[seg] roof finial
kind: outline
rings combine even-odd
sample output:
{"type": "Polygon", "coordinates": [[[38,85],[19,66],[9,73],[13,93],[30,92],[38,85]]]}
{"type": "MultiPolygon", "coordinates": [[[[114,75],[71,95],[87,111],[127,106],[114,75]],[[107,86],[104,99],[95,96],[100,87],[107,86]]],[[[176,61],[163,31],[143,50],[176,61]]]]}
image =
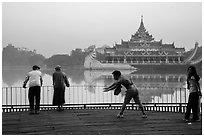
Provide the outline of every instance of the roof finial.
{"type": "Polygon", "coordinates": [[[143,15],[141,15],[141,22],[143,22],[143,15]]]}

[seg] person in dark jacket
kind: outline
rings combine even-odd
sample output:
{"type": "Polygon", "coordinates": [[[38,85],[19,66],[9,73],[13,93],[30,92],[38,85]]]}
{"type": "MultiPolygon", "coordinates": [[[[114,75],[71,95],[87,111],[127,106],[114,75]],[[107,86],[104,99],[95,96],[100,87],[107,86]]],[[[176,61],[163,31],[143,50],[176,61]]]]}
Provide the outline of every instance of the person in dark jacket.
{"type": "Polygon", "coordinates": [[[69,82],[65,73],[61,71],[61,66],[57,65],[59,66],[56,66],[55,71],[53,74],[53,82],[54,90],[53,101],[53,105],[57,105],[58,107],[58,111],[62,111],[63,109],[62,110],[63,105],[65,102],[65,89],[66,85],[68,87],[70,86],[69,82]]]}
{"type": "Polygon", "coordinates": [[[190,114],[192,109],[193,115],[193,116],[192,120],[195,121],[200,121],[199,118],[199,113],[198,115],[199,109],[199,96],[201,96],[200,84],[199,83],[200,78],[196,71],[196,68],[193,66],[189,66],[187,70],[188,73],[187,78],[187,88],[189,91],[189,97],[187,106],[187,110],[186,111],[184,120],[186,121],[190,121],[190,114]]]}

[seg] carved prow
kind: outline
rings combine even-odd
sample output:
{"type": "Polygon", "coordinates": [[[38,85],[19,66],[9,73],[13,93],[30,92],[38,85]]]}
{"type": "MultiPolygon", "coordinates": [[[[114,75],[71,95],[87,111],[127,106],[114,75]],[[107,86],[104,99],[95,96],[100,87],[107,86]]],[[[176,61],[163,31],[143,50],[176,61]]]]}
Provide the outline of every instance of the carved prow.
{"type": "Polygon", "coordinates": [[[190,63],[190,62],[196,54],[196,53],[198,49],[198,43],[196,41],[195,46],[195,47],[191,54],[184,62],[186,63],[190,63]]]}
{"type": "Polygon", "coordinates": [[[189,63],[192,65],[194,65],[200,63],[202,60],[202,55],[200,56],[195,60],[193,60],[189,63]]]}

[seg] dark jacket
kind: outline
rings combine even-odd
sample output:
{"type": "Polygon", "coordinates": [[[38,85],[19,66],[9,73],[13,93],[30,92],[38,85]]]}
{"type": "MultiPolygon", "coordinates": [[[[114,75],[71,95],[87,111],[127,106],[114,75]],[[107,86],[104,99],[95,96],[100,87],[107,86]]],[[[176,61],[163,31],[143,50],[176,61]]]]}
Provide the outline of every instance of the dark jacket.
{"type": "Polygon", "coordinates": [[[53,74],[53,86],[56,88],[64,88],[65,86],[69,87],[69,82],[65,73],[60,71],[55,71],[53,74]]]}

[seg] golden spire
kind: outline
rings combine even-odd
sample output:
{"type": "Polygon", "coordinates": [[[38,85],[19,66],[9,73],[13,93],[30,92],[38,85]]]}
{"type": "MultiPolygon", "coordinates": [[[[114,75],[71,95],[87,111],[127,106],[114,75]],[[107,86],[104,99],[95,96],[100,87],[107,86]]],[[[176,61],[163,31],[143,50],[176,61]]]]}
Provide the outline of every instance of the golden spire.
{"type": "Polygon", "coordinates": [[[141,22],[143,22],[143,15],[141,15],[141,22]]]}

